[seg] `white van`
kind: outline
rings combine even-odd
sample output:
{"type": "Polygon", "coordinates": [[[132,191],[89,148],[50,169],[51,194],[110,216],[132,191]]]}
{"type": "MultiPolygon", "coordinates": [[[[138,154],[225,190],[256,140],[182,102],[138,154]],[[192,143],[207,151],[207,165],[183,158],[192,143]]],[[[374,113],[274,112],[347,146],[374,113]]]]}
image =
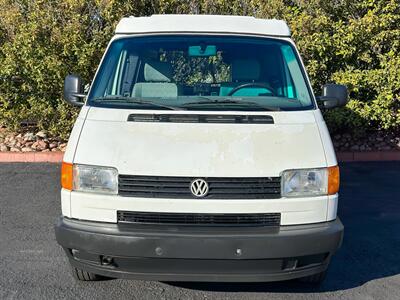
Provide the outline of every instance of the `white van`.
{"type": "Polygon", "coordinates": [[[316,98],[287,25],[282,21],[233,16],[155,15],[150,17],[131,17],[122,19],[118,25],[87,95],[83,91],[83,83],[77,75],[66,76],[64,94],[68,102],[82,107],[70,137],[62,166],[61,217],[56,226],[57,241],[65,250],[76,278],[83,280],[94,280],[105,277],[168,281],[273,281],[300,278],[307,282],[318,283],[322,281],[332,256],[342,243],[343,225],[337,217],[339,170],[331,140],[320,110],[346,105],[347,87],[333,84],[324,86],[322,96],[316,98]]]}

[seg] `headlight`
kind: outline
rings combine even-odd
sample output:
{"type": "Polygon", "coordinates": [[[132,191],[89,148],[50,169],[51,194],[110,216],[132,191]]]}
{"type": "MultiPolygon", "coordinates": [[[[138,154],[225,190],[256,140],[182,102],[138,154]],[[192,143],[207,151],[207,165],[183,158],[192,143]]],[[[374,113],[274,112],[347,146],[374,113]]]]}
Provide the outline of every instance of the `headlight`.
{"type": "Polygon", "coordinates": [[[99,193],[116,194],[118,193],[118,172],[115,168],[95,166],[83,165],[77,165],[73,164],[73,190],[87,192],[99,193]]]}
{"type": "Polygon", "coordinates": [[[338,166],[333,166],[335,167],[312,169],[288,170],[283,172],[281,177],[282,195],[284,197],[299,197],[314,196],[329,195],[337,193],[339,188],[339,170],[338,166]]]}

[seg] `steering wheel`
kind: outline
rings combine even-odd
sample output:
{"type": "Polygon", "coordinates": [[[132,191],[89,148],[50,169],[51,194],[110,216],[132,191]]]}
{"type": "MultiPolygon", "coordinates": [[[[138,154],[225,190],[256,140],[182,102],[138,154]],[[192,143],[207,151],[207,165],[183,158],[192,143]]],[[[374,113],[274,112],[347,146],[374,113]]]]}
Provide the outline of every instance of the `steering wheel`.
{"type": "Polygon", "coordinates": [[[234,88],[229,92],[227,96],[231,96],[237,92],[238,90],[249,87],[259,87],[267,89],[271,92],[272,96],[276,96],[276,92],[275,91],[269,84],[265,83],[244,83],[246,84],[242,84],[234,88]]]}

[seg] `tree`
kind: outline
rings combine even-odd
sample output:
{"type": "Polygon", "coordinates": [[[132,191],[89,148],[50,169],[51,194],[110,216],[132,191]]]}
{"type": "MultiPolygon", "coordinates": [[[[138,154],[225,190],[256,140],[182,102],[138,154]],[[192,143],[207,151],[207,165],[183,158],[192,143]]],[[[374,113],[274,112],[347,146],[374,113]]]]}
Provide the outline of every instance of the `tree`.
{"type": "Polygon", "coordinates": [[[349,87],[351,100],[347,107],[326,113],[326,118],[332,131],[348,131],[360,134],[367,130],[398,130],[400,126],[400,30],[400,7],[397,0],[267,0],[139,0],[133,1],[111,0],[54,0],[50,1],[38,0],[0,0],[0,90],[0,122],[17,130],[23,121],[34,121],[40,129],[49,130],[52,134],[67,137],[78,110],[62,102],[63,78],[69,73],[79,73],[86,82],[90,82],[117,23],[125,15],[141,16],[157,13],[192,13],[248,15],[257,17],[285,19],[288,23],[305,63],[316,93],[320,92],[322,84],[330,82],[344,83],[349,87]]]}

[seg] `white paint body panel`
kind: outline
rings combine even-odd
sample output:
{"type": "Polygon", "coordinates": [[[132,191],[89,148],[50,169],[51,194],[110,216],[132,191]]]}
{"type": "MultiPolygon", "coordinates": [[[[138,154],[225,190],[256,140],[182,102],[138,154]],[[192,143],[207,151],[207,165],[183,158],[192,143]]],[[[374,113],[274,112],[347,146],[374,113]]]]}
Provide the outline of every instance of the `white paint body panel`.
{"type": "Polygon", "coordinates": [[[98,195],[89,193],[75,192],[71,192],[71,214],[73,218],[116,223],[117,210],[153,212],[202,213],[256,213],[281,212],[281,225],[307,224],[323,222],[327,221],[327,215],[328,197],[326,196],[307,198],[291,198],[256,200],[243,199],[225,200],[218,199],[216,200],[194,199],[167,199],[139,198],[121,197],[113,195],[98,195]]]}
{"type": "MultiPolygon", "coordinates": [[[[319,110],[284,112],[240,112],[253,115],[271,115],[274,119],[274,124],[211,124],[168,123],[141,123],[127,122],[129,113],[154,113],[193,114],[206,112],[182,111],[157,111],[99,108],[84,106],[71,134],[64,161],[72,163],[116,167],[120,174],[166,176],[212,177],[257,177],[280,176],[281,172],[287,169],[314,168],[334,166],[337,162],[328,130],[319,110]]],[[[282,214],[281,225],[287,225],[315,223],[334,220],[337,212],[338,195],[317,197],[245,200],[165,199],[121,197],[117,195],[102,195],[90,193],[74,192],[63,190],[61,194],[63,216],[80,219],[116,223],[116,210],[167,212],[216,213],[247,213],[278,212],[282,214]]],[[[161,32],[165,34],[192,30],[194,34],[206,31],[210,34],[236,33],[237,34],[290,35],[289,30],[278,21],[257,20],[253,18],[188,16],[178,18],[176,22],[164,17],[154,16],[150,18],[124,18],[117,28],[118,34],[113,39],[124,37],[124,34],[142,36],[146,33],[161,32]],[[222,20],[227,20],[226,24],[220,24],[222,20]]],[[[214,114],[234,114],[239,112],[216,112],[214,114]]],[[[292,43],[288,37],[278,37],[292,43]]]]}
{"type": "MultiPolygon", "coordinates": [[[[117,168],[120,174],[152,175],[159,176],[230,177],[250,177],[279,176],[282,171],[287,169],[308,168],[315,168],[327,166],[323,147],[315,120],[313,111],[293,112],[271,112],[267,114],[274,117],[275,124],[209,124],[187,123],[145,123],[127,122],[128,115],[139,111],[131,110],[100,108],[92,107],[88,113],[75,154],[74,163],[83,164],[109,166],[117,168]]],[[[192,112],[181,111],[186,114],[192,112]]]]}
{"type": "MultiPolygon", "coordinates": [[[[236,177],[279,176],[283,170],[290,169],[324,167],[328,166],[324,147],[329,141],[322,141],[321,136],[328,137],[330,135],[320,134],[314,111],[280,112],[267,112],[274,118],[275,124],[209,124],[145,123],[126,122],[130,113],[155,113],[155,111],[144,111],[90,107],[76,149],[73,163],[116,167],[120,174],[171,176],[218,177],[236,177]]],[[[72,218],[116,223],[116,210],[171,212],[234,213],[282,212],[282,225],[290,225],[322,222],[336,218],[337,196],[249,200],[159,199],[122,197],[115,195],[102,195],[87,193],[62,191],[63,214],[72,218]]],[[[173,113],[197,113],[187,111],[173,113]]],[[[248,114],[266,114],[257,112],[248,114]]],[[[236,112],[224,112],[230,114],[236,112]]],[[[170,113],[163,111],[159,113],[170,113]]]]}
{"type": "Polygon", "coordinates": [[[90,108],[87,106],[83,106],[81,110],[75,123],[69,138],[67,147],[63,157],[63,161],[65,162],[72,163],[75,153],[79,139],[86,117],[87,114],[90,108]]]}
{"type": "Polygon", "coordinates": [[[63,216],[70,217],[70,218],[72,217],[71,214],[71,191],[65,189],[61,189],[61,208],[63,216]]]}
{"type": "Polygon", "coordinates": [[[158,33],[189,32],[224,33],[230,33],[255,34],[277,36],[290,36],[290,31],[286,23],[281,20],[269,19],[258,19],[253,17],[220,15],[154,15],[147,17],[133,17],[123,18],[116,27],[116,34],[128,34],[149,33],[160,32],[158,33]]]}
{"type": "Polygon", "coordinates": [[[327,217],[327,221],[331,221],[336,219],[337,215],[338,199],[338,194],[334,194],[336,195],[332,195],[328,196],[328,200],[327,217]]]}
{"type": "Polygon", "coordinates": [[[319,127],[319,131],[321,139],[325,152],[327,164],[327,166],[333,166],[337,165],[337,161],[333,144],[331,140],[329,132],[326,124],[323,118],[322,114],[320,110],[315,110],[314,113],[316,122],[318,127],[319,127]]]}

